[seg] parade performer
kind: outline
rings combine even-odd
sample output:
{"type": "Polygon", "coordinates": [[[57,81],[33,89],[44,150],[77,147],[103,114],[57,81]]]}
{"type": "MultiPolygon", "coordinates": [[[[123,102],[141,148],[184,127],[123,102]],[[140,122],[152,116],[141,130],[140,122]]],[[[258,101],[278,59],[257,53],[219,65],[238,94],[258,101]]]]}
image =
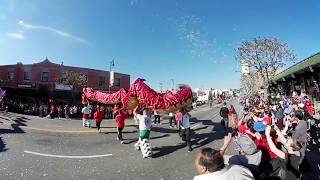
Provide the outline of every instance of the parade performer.
{"type": "Polygon", "coordinates": [[[91,112],[89,107],[87,106],[89,105],[85,105],[82,110],[83,111],[81,111],[83,115],[82,117],[83,123],[83,127],[89,127],[90,129],[90,123],[89,119],[91,112]]]}
{"type": "Polygon", "coordinates": [[[116,125],[117,129],[118,137],[117,135],[117,140],[121,142],[121,144],[125,143],[123,141],[122,132],[125,126],[125,120],[128,116],[128,114],[125,110],[121,109],[120,109],[116,112],[115,117],[116,125]]]}
{"type": "Polygon", "coordinates": [[[152,153],[151,148],[149,144],[150,132],[152,124],[152,121],[150,117],[151,112],[150,111],[148,108],[144,108],[142,111],[142,115],[138,113],[138,107],[136,107],[133,111],[134,116],[136,116],[139,122],[139,139],[137,143],[135,145],[135,149],[138,150],[140,149],[144,158],[151,157],[152,153]]]}
{"type": "Polygon", "coordinates": [[[96,122],[96,126],[99,134],[100,132],[101,134],[101,131],[100,126],[102,121],[103,115],[103,107],[100,107],[99,109],[98,105],[96,111],[94,114],[94,118],[96,122]]]}
{"type": "Polygon", "coordinates": [[[185,141],[188,148],[188,152],[190,152],[192,151],[191,142],[191,136],[190,119],[191,115],[188,113],[187,113],[186,109],[183,108],[181,111],[181,115],[182,114],[180,121],[179,119],[179,123],[181,128],[181,136],[183,141],[185,141]]]}

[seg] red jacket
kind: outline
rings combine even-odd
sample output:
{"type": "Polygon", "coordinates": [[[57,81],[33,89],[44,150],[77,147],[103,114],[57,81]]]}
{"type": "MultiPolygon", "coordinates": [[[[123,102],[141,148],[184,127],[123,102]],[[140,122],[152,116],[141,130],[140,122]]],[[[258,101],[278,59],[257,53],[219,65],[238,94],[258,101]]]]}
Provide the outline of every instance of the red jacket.
{"type": "Polygon", "coordinates": [[[96,111],[94,114],[94,118],[97,122],[101,122],[103,117],[103,111],[96,111]]]}
{"type": "Polygon", "coordinates": [[[262,122],[266,125],[270,125],[271,126],[272,125],[272,121],[271,117],[270,117],[267,115],[263,117],[262,122]]]}
{"type": "Polygon", "coordinates": [[[305,103],[305,111],[308,112],[309,115],[314,115],[313,105],[311,101],[309,100],[308,99],[305,103]]]}
{"type": "Polygon", "coordinates": [[[125,126],[125,120],[128,116],[128,114],[124,113],[118,113],[115,117],[116,122],[116,126],[122,128],[125,126]]]}
{"type": "MultiPolygon", "coordinates": [[[[255,145],[256,143],[257,149],[258,149],[262,151],[262,157],[261,161],[269,161],[276,158],[277,157],[271,150],[268,144],[267,139],[265,134],[263,134],[261,139],[260,140],[254,139],[255,145]]],[[[274,138],[273,141],[274,142],[275,142],[274,138]]],[[[276,142],[275,144],[277,145],[276,142]]]]}

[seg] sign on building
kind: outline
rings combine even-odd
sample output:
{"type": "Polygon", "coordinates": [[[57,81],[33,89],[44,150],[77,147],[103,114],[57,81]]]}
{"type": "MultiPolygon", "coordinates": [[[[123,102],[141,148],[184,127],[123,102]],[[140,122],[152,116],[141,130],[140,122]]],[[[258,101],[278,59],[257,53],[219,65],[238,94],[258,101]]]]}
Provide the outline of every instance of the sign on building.
{"type": "Polygon", "coordinates": [[[114,71],[110,71],[110,83],[109,81],[110,86],[113,86],[114,84],[114,71]]]}

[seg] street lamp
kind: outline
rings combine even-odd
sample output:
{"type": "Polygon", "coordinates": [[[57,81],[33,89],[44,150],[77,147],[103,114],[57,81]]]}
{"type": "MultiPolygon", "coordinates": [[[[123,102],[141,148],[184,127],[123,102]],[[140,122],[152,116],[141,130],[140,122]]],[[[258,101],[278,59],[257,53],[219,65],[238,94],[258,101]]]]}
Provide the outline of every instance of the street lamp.
{"type": "Polygon", "coordinates": [[[114,76],[111,81],[111,71],[114,66],[115,66],[114,61],[114,57],[111,62],[110,60],[110,64],[109,77],[109,95],[111,92],[111,87],[113,83],[114,79],[114,76]]]}
{"type": "Polygon", "coordinates": [[[159,83],[160,85],[160,91],[162,94],[163,83],[159,83]]]}
{"type": "Polygon", "coordinates": [[[174,79],[171,79],[172,83],[172,90],[174,90],[174,79]]]}

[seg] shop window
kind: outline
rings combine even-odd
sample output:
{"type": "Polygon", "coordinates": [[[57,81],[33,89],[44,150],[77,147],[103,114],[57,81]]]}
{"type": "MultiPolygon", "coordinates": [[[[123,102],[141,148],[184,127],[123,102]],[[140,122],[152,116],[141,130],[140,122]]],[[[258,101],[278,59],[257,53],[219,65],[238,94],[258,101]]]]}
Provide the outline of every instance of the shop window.
{"type": "Polygon", "coordinates": [[[43,72],[42,75],[42,81],[44,82],[48,82],[49,80],[49,72],[43,72]]]}
{"type": "Polygon", "coordinates": [[[8,72],[8,80],[14,80],[14,72],[10,71],[12,72],[8,72]]]}
{"type": "Polygon", "coordinates": [[[115,78],[114,81],[114,86],[116,87],[120,87],[121,83],[120,82],[120,78],[115,78]]]}
{"type": "Polygon", "coordinates": [[[104,76],[99,76],[99,82],[98,82],[100,87],[104,85],[106,81],[106,77],[104,76]]]}
{"type": "Polygon", "coordinates": [[[31,72],[25,71],[24,74],[24,80],[26,81],[30,81],[31,79],[31,72]]]}

